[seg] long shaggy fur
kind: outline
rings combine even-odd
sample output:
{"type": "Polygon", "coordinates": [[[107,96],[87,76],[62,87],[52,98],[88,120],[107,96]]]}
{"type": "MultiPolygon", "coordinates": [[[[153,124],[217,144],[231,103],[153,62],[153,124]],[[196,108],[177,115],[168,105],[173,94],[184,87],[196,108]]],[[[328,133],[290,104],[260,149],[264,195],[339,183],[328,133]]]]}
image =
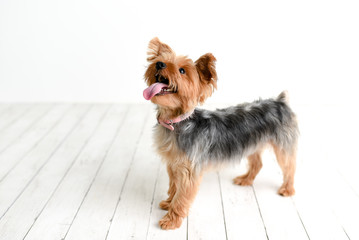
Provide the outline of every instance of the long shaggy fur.
{"type": "Polygon", "coordinates": [[[165,151],[173,151],[171,146],[175,146],[189,158],[194,168],[199,172],[209,166],[223,165],[223,163],[236,162],[262,148],[269,143],[274,144],[288,153],[294,154],[298,136],[298,131],[296,117],[285,101],[282,94],[276,99],[260,100],[214,111],[210,111],[201,109],[196,109],[190,118],[183,121],[175,125],[175,130],[171,131],[157,124],[155,133],[157,145],[161,154],[165,151]],[[163,146],[169,146],[164,149],[163,146]]]}
{"type": "Polygon", "coordinates": [[[247,174],[234,178],[234,183],[240,185],[251,185],[262,166],[261,153],[266,146],[272,146],[279,164],[283,172],[283,183],[277,192],[284,196],[290,196],[294,194],[294,178],[296,162],[296,150],[298,138],[298,129],[296,117],[288,104],[288,94],[284,92],[274,99],[260,100],[214,111],[210,111],[196,108],[198,104],[204,103],[217,87],[217,74],[215,68],[216,58],[210,53],[205,54],[194,62],[186,56],[177,56],[169,46],[155,38],[150,41],[148,56],[149,65],[145,74],[145,80],[149,88],[145,90],[146,99],[150,99],[157,107],[157,118],[161,124],[193,111],[190,117],[173,125],[173,131],[157,123],[155,127],[155,146],[159,154],[167,165],[167,169],[170,181],[169,183],[168,198],[160,203],[160,207],[168,212],[160,221],[161,229],[172,229],[180,227],[182,220],[186,216],[198,190],[204,170],[238,162],[244,157],[248,158],[249,166],[247,174]],[[160,92],[151,93],[155,86],[161,86],[160,92]]]}

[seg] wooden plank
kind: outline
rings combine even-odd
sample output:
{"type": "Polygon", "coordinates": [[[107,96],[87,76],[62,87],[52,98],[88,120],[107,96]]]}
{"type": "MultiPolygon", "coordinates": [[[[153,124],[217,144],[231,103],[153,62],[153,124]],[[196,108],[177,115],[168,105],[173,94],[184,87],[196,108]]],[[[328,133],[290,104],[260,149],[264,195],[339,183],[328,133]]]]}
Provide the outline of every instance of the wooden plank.
{"type": "Polygon", "coordinates": [[[349,228],[354,229],[354,237],[357,227],[350,226],[352,222],[359,222],[358,213],[358,204],[348,204],[352,198],[353,203],[359,201],[353,197],[348,189],[342,193],[342,190],[348,187],[347,183],[343,182],[341,178],[333,168],[333,163],[336,169],[342,166],[348,166],[352,169],[356,169],[352,163],[346,162],[346,159],[353,160],[347,155],[351,149],[356,149],[351,144],[350,138],[344,137],[342,133],[349,133],[350,136],[355,137],[357,119],[350,114],[350,111],[333,106],[306,106],[299,115],[301,134],[298,155],[299,162],[296,177],[296,186],[297,192],[293,199],[308,234],[311,239],[348,239],[347,228],[346,222],[349,218],[349,228]],[[347,121],[345,126],[338,128],[333,127],[333,122],[341,122],[343,114],[340,113],[345,113],[347,121]],[[346,139],[344,148],[338,147],[338,141],[333,141],[333,139],[346,139]],[[328,128],[332,137],[328,138],[328,128]],[[357,211],[356,216],[351,214],[357,211]],[[348,210],[344,209],[348,206],[350,206],[348,210]],[[340,158],[340,165],[337,164],[340,158]],[[328,119],[328,121],[323,121],[323,119],[328,119]],[[337,114],[333,115],[334,110],[337,114]]]}
{"type": "Polygon", "coordinates": [[[211,239],[215,240],[222,239],[226,239],[226,234],[224,218],[221,198],[220,187],[218,179],[218,176],[216,172],[209,172],[204,174],[203,181],[201,185],[197,196],[191,208],[190,213],[188,217],[188,239],[196,239],[194,240],[203,239],[211,239]]]}
{"type": "Polygon", "coordinates": [[[256,178],[253,185],[261,213],[269,239],[298,239],[302,240],[308,238],[306,231],[302,224],[301,220],[291,198],[289,197],[283,197],[277,194],[277,191],[282,183],[282,179],[278,172],[280,171],[277,162],[273,159],[272,152],[270,157],[267,153],[263,155],[263,168],[256,178]]]}
{"type": "MultiPolygon", "coordinates": [[[[348,161],[348,163],[342,163],[338,166],[336,166],[338,173],[342,178],[350,187],[359,198],[359,178],[358,176],[357,169],[359,169],[359,163],[355,162],[355,164],[353,161],[351,162],[348,161]]],[[[351,156],[355,156],[353,155],[357,154],[352,152],[351,154],[352,155],[347,157],[347,159],[353,159],[351,156]]],[[[345,156],[341,156],[341,158],[345,158],[345,156]]]]}
{"type": "Polygon", "coordinates": [[[84,199],[88,192],[101,164],[106,156],[107,152],[114,140],[121,124],[121,120],[123,117],[123,107],[111,107],[104,119],[79,156],[45,207],[24,239],[38,239],[40,238],[48,240],[54,239],[58,240],[64,238],[76,215],[84,199]]]}
{"type": "MultiPolygon", "coordinates": [[[[326,194],[323,194],[323,189],[322,184],[315,180],[317,178],[318,170],[312,163],[305,167],[301,166],[298,167],[296,179],[296,187],[297,193],[293,198],[296,207],[301,217],[302,221],[311,240],[330,239],[337,240],[344,239],[348,239],[346,234],[336,216],[334,215],[328,200],[326,194]]],[[[331,188],[325,190],[333,191],[333,189],[331,188]]],[[[338,181],[336,178],[334,181],[338,181]]]]}
{"type": "MultiPolygon", "coordinates": [[[[84,201],[72,224],[66,237],[67,240],[78,240],[82,239],[101,240],[105,239],[117,204],[124,184],[126,180],[127,173],[131,165],[140,137],[143,132],[144,124],[148,116],[148,108],[145,106],[131,106],[122,125],[117,137],[109,152],[84,201]]],[[[144,219],[138,219],[139,222],[144,219]]]]}
{"type": "Polygon", "coordinates": [[[5,120],[7,113],[6,115],[7,111],[10,111],[15,108],[13,107],[16,105],[20,105],[18,104],[2,103],[0,103],[0,133],[4,125],[6,126],[8,124],[7,120],[4,124],[4,118],[5,120]],[[14,108],[11,108],[12,107],[14,108]]]}
{"type": "Polygon", "coordinates": [[[10,108],[11,104],[9,103],[0,103],[0,119],[2,114],[2,113],[8,109],[10,108]]]}
{"type": "Polygon", "coordinates": [[[163,200],[167,199],[168,195],[167,194],[169,183],[168,175],[165,164],[161,164],[160,170],[158,176],[157,183],[155,188],[153,204],[152,203],[151,213],[148,232],[147,239],[160,240],[165,240],[169,239],[174,240],[185,240],[187,237],[187,218],[184,219],[182,224],[180,228],[174,230],[170,230],[166,231],[161,229],[159,226],[159,220],[168,212],[159,208],[159,203],[163,200]]]}
{"type": "Polygon", "coordinates": [[[94,107],[89,111],[81,122],[55,154],[51,157],[49,161],[29,185],[26,189],[0,221],[0,237],[6,239],[22,239],[31,227],[35,220],[41,213],[42,210],[76,159],[96,129],[103,117],[108,107],[109,106],[99,105],[94,107]]]}
{"type": "MultiPolygon", "coordinates": [[[[359,221],[358,196],[352,184],[356,183],[355,164],[348,153],[345,160],[339,162],[343,177],[328,162],[328,157],[335,149],[323,154],[325,142],[320,147],[314,146],[317,139],[310,141],[312,128],[305,128],[302,132],[306,144],[300,152],[298,171],[296,179],[297,194],[291,199],[277,196],[276,192],[282,182],[278,167],[272,156],[264,156],[264,168],[256,180],[253,188],[233,185],[231,179],[240,174],[245,164],[241,163],[240,167],[221,171],[219,181],[215,173],[206,174],[200,190],[207,186],[207,194],[196,199],[198,207],[193,206],[189,220],[189,230],[187,234],[187,221],[184,221],[181,228],[173,231],[162,231],[158,226],[158,221],[166,212],[158,208],[159,202],[165,198],[168,185],[167,173],[163,164],[159,166],[159,158],[153,153],[150,125],[145,128],[144,133],[149,140],[141,140],[138,144],[137,152],[135,156],[136,142],[141,131],[141,117],[127,118],[119,132],[105,158],[96,150],[100,141],[93,138],[102,138],[101,130],[94,130],[95,123],[101,116],[91,109],[91,119],[85,118],[51,156],[44,162],[42,153],[34,154],[35,149],[44,145],[51,133],[58,119],[53,114],[58,111],[53,108],[40,121],[35,123],[10,145],[0,156],[0,163],[7,169],[7,164],[22,159],[14,170],[18,173],[9,176],[15,181],[8,181],[6,190],[0,190],[0,202],[13,194],[12,183],[17,192],[22,185],[21,193],[10,202],[10,208],[0,221],[0,239],[22,239],[29,229],[29,239],[105,239],[110,225],[111,229],[107,238],[126,239],[186,239],[204,239],[208,238],[225,239],[226,234],[215,235],[212,223],[205,222],[218,221],[219,226],[226,226],[227,239],[266,239],[264,228],[260,216],[262,216],[269,239],[323,239],[359,239],[357,225],[359,221]],[[204,220],[198,211],[217,212],[217,217],[205,215],[204,220]],[[80,157],[75,163],[77,171],[72,171],[72,165],[78,153],[80,157]],[[111,217],[119,200],[118,206],[112,226],[111,217]],[[97,164],[100,168],[92,168],[86,173],[89,164],[97,164]],[[27,182],[21,179],[28,179],[26,171],[34,175],[27,182]],[[35,165],[36,154],[41,162],[35,165]],[[134,161],[127,175],[132,157],[134,161]],[[210,208],[206,201],[213,201],[210,208]],[[34,164],[24,164],[29,160],[34,164]],[[225,213],[219,218],[222,209],[225,213]],[[197,222],[191,221],[192,215],[197,222]],[[103,165],[98,162],[104,159],[103,165]],[[124,181],[126,184],[121,192],[124,181]],[[88,173],[90,179],[85,179],[88,173]],[[86,167],[81,171],[82,166],[86,167]]],[[[99,105],[95,108],[105,110],[106,106],[99,105]]],[[[147,118],[154,124],[155,116],[147,118]]],[[[100,147],[104,153],[106,148],[100,143],[100,147]]],[[[143,115],[147,110],[139,110],[143,115]]],[[[335,159],[330,159],[331,163],[336,163],[335,159]]],[[[53,143],[47,145],[53,149],[53,143]]],[[[112,133],[107,132],[108,139],[112,133]]],[[[129,115],[137,114],[131,111],[129,115]]]]}
{"type": "Polygon", "coordinates": [[[119,203],[112,221],[107,240],[120,239],[146,239],[150,217],[154,189],[157,176],[157,173],[160,162],[159,158],[154,154],[154,150],[152,146],[152,127],[155,122],[155,116],[149,118],[140,141],[129,172],[127,178],[119,203]]]}
{"type": "MultiPolygon", "coordinates": [[[[356,158],[357,155],[359,128],[358,124],[359,120],[359,115],[358,111],[352,111],[352,106],[346,106],[346,108],[342,109],[343,114],[336,114],[335,120],[332,120],[329,126],[327,129],[331,129],[333,125],[330,125],[333,123],[339,123],[343,121],[343,116],[346,116],[345,120],[345,124],[341,124],[344,126],[337,127],[335,128],[337,132],[335,138],[343,141],[335,141],[331,138],[327,138],[325,149],[327,150],[327,160],[329,159],[333,166],[338,170],[340,174],[350,186],[359,198],[359,178],[358,176],[359,162],[356,158]]],[[[328,116],[333,116],[332,111],[328,112],[328,116]]]]}
{"type": "Polygon", "coordinates": [[[229,240],[242,239],[267,239],[265,228],[263,222],[253,189],[251,186],[244,187],[233,184],[233,178],[246,173],[246,162],[243,160],[239,166],[228,168],[220,172],[220,180],[226,226],[227,232],[227,236],[229,240]]]}
{"type": "MultiPolygon", "coordinates": [[[[27,114],[27,113],[31,108],[35,107],[35,104],[6,104],[7,107],[2,109],[0,113],[0,132],[2,131],[12,124],[18,119],[23,116],[27,114]]],[[[4,105],[5,107],[5,104],[1,104],[4,105]]]]}
{"type": "MultiPolygon", "coordinates": [[[[7,174],[28,154],[32,151],[35,146],[49,133],[58,122],[64,114],[65,111],[69,110],[70,105],[66,104],[56,105],[52,106],[50,111],[45,114],[45,115],[36,121],[34,123],[30,129],[29,129],[18,139],[4,151],[0,155],[0,165],[2,166],[0,169],[0,181],[2,181],[7,174]]],[[[35,108],[35,113],[40,113],[44,111],[48,108],[48,105],[40,105],[41,108],[35,108]]],[[[28,117],[33,117],[29,115],[28,117]]]]}
{"type": "Polygon", "coordinates": [[[82,105],[73,107],[61,118],[60,117],[63,113],[64,108],[67,108],[67,105],[62,107],[56,108],[57,112],[53,112],[52,117],[56,119],[61,119],[61,120],[43,141],[32,150],[21,163],[16,166],[0,183],[0,193],[2,193],[0,200],[0,216],[1,218],[8,209],[32,180],[61,144],[65,140],[67,135],[73,129],[75,124],[79,121],[88,107],[82,105]]]}
{"type": "Polygon", "coordinates": [[[326,168],[320,179],[316,179],[318,182],[320,192],[324,197],[333,210],[335,215],[340,223],[342,227],[349,239],[359,239],[359,231],[358,227],[359,219],[359,198],[348,184],[338,173],[337,171],[330,166],[326,166],[326,168]]]}
{"type": "Polygon", "coordinates": [[[9,126],[8,126],[4,129],[3,130],[0,135],[0,153],[1,153],[6,149],[15,141],[19,138],[38,121],[43,117],[44,117],[46,112],[50,109],[51,104],[39,104],[29,109],[29,111],[24,114],[18,119],[9,126]]]}

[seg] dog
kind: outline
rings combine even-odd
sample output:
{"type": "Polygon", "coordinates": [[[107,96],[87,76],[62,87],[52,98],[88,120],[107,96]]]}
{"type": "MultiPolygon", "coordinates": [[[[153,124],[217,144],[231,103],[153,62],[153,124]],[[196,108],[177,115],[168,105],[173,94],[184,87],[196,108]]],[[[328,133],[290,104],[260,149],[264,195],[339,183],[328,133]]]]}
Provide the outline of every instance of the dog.
{"type": "Polygon", "coordinates": [[[296,192],[293,185],[296,165],[296,156],[299,131],[296,116],[288,105],[288,96],[286,92],[282,92],[277,98],[256,101],[214,111],[210,111],[196,108],[199,104],[203,104],[217,87],[216,58],[210,53],[205,54],[194,62],[190,58],[183,56],[177,56],[173,50],[166,44],[162,43],[157,37],[150,41],[147,60],[149,64],[144,76],[147,87],[143,92],[144,99],[149,100],[157,106],[157,117],[158,123],[154,128],[154,144],[158,153],[166,164],[169,177],[168,199],[160,202],[160,208],[169,211],[159,222],[161,229],[174,229],[180,227],[183,219],[188,215],[190,207],[198,190],[204,170],[218,168],[226,164],[236,162],[247,156],[249,168],[247,173],[234,179],[234,183],[242,186],[251,185],[262,166],[261,153],[266,146],[272,146],[278,162],[283,172],[283,183],[277,192],[283,196],[291,196],[296,192]]]}

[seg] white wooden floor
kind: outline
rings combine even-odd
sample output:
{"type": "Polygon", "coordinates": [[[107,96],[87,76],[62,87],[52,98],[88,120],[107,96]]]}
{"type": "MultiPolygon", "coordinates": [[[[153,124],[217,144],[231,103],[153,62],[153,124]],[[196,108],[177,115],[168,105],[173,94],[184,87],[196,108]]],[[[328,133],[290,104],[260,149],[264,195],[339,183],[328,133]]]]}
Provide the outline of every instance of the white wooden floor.
{"type": "Polygon", "coordinates": [[[217,172],[208,173],[204,179],[189,216],[178,230],[168,231],[159,230],[158,221],[166,213],[157,206],[166,196],[168,181],[166,169],[152,150],[152,127],[155,123],[155,115],[152,105],[91,104],[7,104],[0,104],[0,240],[33,239],[55,240],[154,239],[275,239],[359,239],[359,160],[357,155],[352,155],[358,146],[357,116],[348,115],[342,120],[346,110],[341,108],[333,112],[333,108],[301,107],[298,111],[302,135],[299,151],[296,184],[297,194],[291,198],[279,197],[276,192],[281,183],[280,171],[270,150],[264,154],[264,167],[258,176],[253,187],[241,187],[232,184],[232,179],[245,171],[246,163],[217,172]]]}

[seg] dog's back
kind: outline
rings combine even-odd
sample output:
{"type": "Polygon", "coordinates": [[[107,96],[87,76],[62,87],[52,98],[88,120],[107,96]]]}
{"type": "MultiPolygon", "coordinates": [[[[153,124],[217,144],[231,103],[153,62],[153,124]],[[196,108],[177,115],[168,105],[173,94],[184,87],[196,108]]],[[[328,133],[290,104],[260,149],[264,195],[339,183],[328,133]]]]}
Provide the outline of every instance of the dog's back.
{"type": "Polygon", "coordinates": [[[268,143],[277,145],[276,146],[289,152],[295,150],[298,134],[298,129],[295,115],[287,103],[287,95],[284,91],[275,99],[260,100],[250,103],[246,103],[231,107],[214,111],[210,111],[201,109],[196,109],[191,117],[187,120],[176,124],[174,133],[163,129],[161,130],[174,135],[176,140],[176,144],[181,151],[185,152],[197,167],[204,166],[208,164],[220,164],[231,161],[238,160],[254,152],[268,143]]]}

